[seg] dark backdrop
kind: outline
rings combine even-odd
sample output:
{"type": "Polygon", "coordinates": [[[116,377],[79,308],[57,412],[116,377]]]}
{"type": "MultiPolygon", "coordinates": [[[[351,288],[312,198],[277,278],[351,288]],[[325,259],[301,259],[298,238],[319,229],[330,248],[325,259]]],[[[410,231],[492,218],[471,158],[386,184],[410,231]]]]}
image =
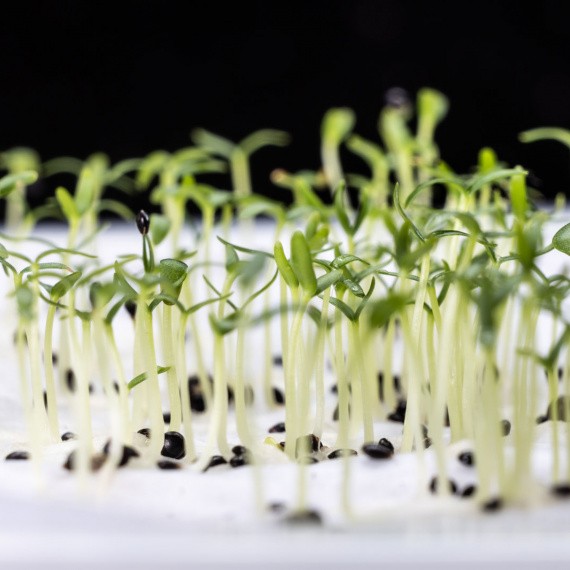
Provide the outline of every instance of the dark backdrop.
{"type": "Polygon", "coordinates": [[[269,191],[268,172],[278,165],[289,169],[314,168],[319,162],[319,127],[322,114],[331,106],[351,106],[358,115],[357,132],[375,138],[377,117],[385,89],[398,84],[413,93],[424,85],[446,92],[451,102],[450,113],[437,133],[443,156],[456,170],[465,170],[475,163],[478,148],[490,144],[506,162],[530,167],[542,192],[550,196],[570,188],[570,155],[566,149],[550,141],[527,146],[516,141],[520,130],[549,124],[570,128],[570,28],[564,15],[565,2],[534,2],[527,9],[522,2],[407,2],[399,0],[212,2],[71,2],[22,2],[2,9],[0,28],[0,150],[18,145],[34,146],[44,159],[64,154],[82,157],[102,149],[115,161],[161,148],[172,150],[189,144],[189,130],[199,125],[235,140],[260,127],[287,129],[293,137],[290,148],[262,150],[254,161],[256,187],[269,191]]]}

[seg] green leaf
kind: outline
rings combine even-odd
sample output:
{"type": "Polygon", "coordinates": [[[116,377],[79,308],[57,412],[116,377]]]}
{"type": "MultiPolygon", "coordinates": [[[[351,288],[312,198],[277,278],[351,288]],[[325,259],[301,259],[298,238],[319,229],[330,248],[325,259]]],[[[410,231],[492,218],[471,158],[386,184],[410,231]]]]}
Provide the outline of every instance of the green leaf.
{"type": "Polygon", "coordinates": [[[15,174],[11,174],[0,178],[0,198],[5,198],[18,187],[23,187],[33,183],[38,179],[38,173],[34,171],[25,171],[15,174]]]}
{"type": "Polygon", "coordinates": [[[281,241],[276,241],[274,248],[274,256],[279,272],[285,281],[289,288],[293,289],[298,288],[299,282],[294,271],[285,255],[281,241]]]}
{"type": "Polygon", "coordinates": [[[66,189],[62,187],[58,187],[56,190],[56,199],[63,213],[67,220],[71,222],[77,220],[80,216],[75,203],[72,196],[66,189]]]}
{"type": "MultiPolygon", "coordinates": [[[[177,300],[181,291],[182,285],[188,274],[188,265],[180,260],[174,259],[162,259],[159,264],[159,268],[161,283],[161,294],[170,296],[177,300]]],[[[171,301],[164,300],[167,305],[173,305],[171,301]]]]}
{"type": "Polygon", "coordinates": [[[354,321],[356,319],[354,310],[351,307],[341,300],[335,297],[330,297],[329,301],[331,305],[332,305],[346,316],[350,321],[354,321]]]}
{"type": "Polygon", "coordinates": [[[299,229],[293,233],[291,240],[291,266],[302,288],[307,296],[311,297],[315,294],[317,287],[317,281],[314,269],[310,250],[306,239],[303,233],[299,229]]]}
{"type": "Polygon", "coordinates": [[[317,279],[317,283],[316,294],[319,295],[327,289],[338,282],[344,277],[343,272],[338,269],[333,269],[333,270],[321,276],[317,279]]]}
{"type": "Polygon", "coordinates": [[[467,189],[470,194],[478,190],[484,186],[493,182],[510,178],[514,175],[521,174],[527,176],[528,172],[519,167],[511,169],[500,169],[484,175],[475,177],[475,178],[469,185],[467,189]]]}
{"type": "Polygon", "coordinates": [[[557,231],[553,238],[552,243],[555,249],[570,256],[570,222],[557,231]]]}
{"type": "Polygon", "coordinates": [[[332,108],[326,112],[322,122],[321,131],[322,138],[325,144],[337,146],[341,144],[348,136],[352,130],[356,120],[354,112],[348,108],[332,108]]]}
{"type": "Polygon", "coordinates": [[[550,139],[560,142],[570,148],[570,131],[565,129],[552,127],[546,127],[529,130],[524,132],[519,135],[519,141],[526,143],[550,139]]]}
{"type": "MultiPolygon", "coordinates": [[[[148,376],[146,372],[144,372],[134,377],[128,384],[127,387],[129,391],[146,380],[148,376]]],[[[157,366],[157,374],[161,374],[167,372],[172,367],[157,366]]]]}
{"type": "Polygon", "coordinates": [[[152,241],[154,245],[159,245],[164,239],[168,233],[170,229],[170,223],[169,219],[165,216],[160,214],[153,213],[150,217],[150,233],[152,241]]]}
{"type": "Polygon", "coordinates": [[[345,232],[349,235],[353,235],[353,230],[348,216],[346,212],[347,208],[345,197],[345,192],[346,184],[344,180],[341,180],[336,189],[334,195],[334,205],[337,218],[345,232]]]}
{"type": "Polygon", "coordinates": [[[425,238],[422,233],[407,214],[402,207],[400,200],[400,192],[399,185],[400,184],[396,183],[394,189],[393,197],[394,205],[396,209],[405,222],[407,222],[412,230],[421,241],[425,241],[425,238]]]}
{"type": "Polygon", "coordinates": [[[96,195],[96,191],[95,187],[96,183],[93,171],[89,166],[85,166],[81,172],[77,183],[77,187],[75,195],[75,201],[76,209],[80,217],[91,207],[96,195]]]}
{"type": "Polygon", "coordinates": [[[81,270],[66,276],[52,286],[50,293],[51,300],[55,302],[59,301],[77,282],[80,278],[82,274],[81,270]]]}
{"type": "Polygon", "coordinates": [[[510,190],[510,196],[512,209],[513,213],[518,220],[523,221],[528,208],[526,184],[525,174],[516,174],[511,177],[510,190]]]}
{"type": "Polygon", "coordinates": [[[386,298],[372,303],[369,314],[369,321],[372,327],[382,327],[395,315],[396,315],[404,309],[408,303],[410,297],[398,293],[390,292],[386,298]]]}
{"type": "Polygon", "coordinates": [[[229,272],[236,270],[240,260],[238,255],[235,249],[231,245],[227,244],[225,246],[225,259],[226,257],[225,264],[226,270],[229,272]]]}

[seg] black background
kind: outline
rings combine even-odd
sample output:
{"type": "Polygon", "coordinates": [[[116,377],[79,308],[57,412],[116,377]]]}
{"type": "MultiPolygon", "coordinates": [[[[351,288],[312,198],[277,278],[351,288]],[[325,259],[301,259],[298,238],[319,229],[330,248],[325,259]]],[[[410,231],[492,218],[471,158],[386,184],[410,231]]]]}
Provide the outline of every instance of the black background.
{"type": "Polygon", "coordinates": [[[548,125],[570,128],[570,37],[564,2],[539,2],[525,8],[522,2],[409,2],[390,0],[275,2],[83,2],[78,0],[55,2],[23,2],[2,10],[0,25],[0,150],[23,144],[37,149],[44,159],[62,155],[85,156],[103,149],[113,160],[142,155],[159,148],[173,150],[188,145],[190,129],[200,126],[237,140],[259,127],[286,129],[293,136],[290,148],[261,150],[253,162],[257,191],[273,192],[267,176],[277,165],[292,170],[319,166],[319,128],[322,115],[330,106],[350,106],[358,113],[357,132],[369,138],[377,138],[377,118],[385,90],[397,84],[413,93],[424,85],[442,90],[451,100],[450,112],[437,134],[443,158],[457,171],[467,171],[476,161],[477,151],[486,144],[495,148],[501,159],[512,165],[520,163],[534,171],[536,185],[547,197],[570,189],[570,156],[566,148],[550,141],[526,146],[516,140],[520,130],[548,125]]]}

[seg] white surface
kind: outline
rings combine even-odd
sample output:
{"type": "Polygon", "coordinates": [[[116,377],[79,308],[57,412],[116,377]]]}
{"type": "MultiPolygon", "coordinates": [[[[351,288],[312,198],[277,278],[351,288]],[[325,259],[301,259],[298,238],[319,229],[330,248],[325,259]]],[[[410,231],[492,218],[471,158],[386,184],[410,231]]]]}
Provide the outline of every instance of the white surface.
{"type": "MultiPolygon", "coordinates": [[[[529,490],[536,503],[524,508],[511,507],[494,515],[482,515],[472,502],[457,498],[437,499],[426,493],[426,482],[431,473],[431,451],[427,451],[427,467],[422,476],[415,455],[396,455],[392,461],[374,462],[363,456],[350,459],[351,497],[355,518],[350,520],[342,513],[339,493],[344,461],[325,461],[308,467],[309,504],[323,515],[324,527],[291,527],[283,523],[281,515],[256,512],[253,490],[256,481],[253,468],[218,467],[205,474],[195,472],[190,464],[180,471],[158,471],[135,461],[108,479],[96,474],[85,489],[79,489],[77,478],[60,467],[75,443],[67,442],[47,447],[40,481],[34,474],[30,462],[0,462],[0,568],[27,567],[30,562],[45,567],[125,567],[148,568],[163,564],[172,567],[199,562],[199,566],[296,567],[377,566],[442,568],[487,566],[529,568],[541,561],[553,569],[570,560],[570,502],[555,501],[529,490]]],[[[8,303],[3,300],[0,311],[5,330],[0,339],[4,376],[0,389],[0,456],[25,446],[17,388],[17,372],[12,341],[13,321],[8,303]]],[[[281,453],[266,445],[266,462],[260,477],[265,503],[281,502],[294,507],[297,466],[285,463],[281,453]]],[[[551,456],[547,426],[539,426],[533,463],[537,479],[548,485],[551,456]]],[[[138,234],[118,229],[102,235],[99,252],[128,253],[138,248],[138,234]]],[[[461,442],[449,450],[450,474],[461,486],[473,480],[471,470],[454,461],[458,450],[469,445],[461,442]]],[[[269,426],[284,419],[284,410],[258,412],[255,425],[261,442],[269,426]]],[[[93,397],[97,443],[101,447],[107,436],[104,417],[96,409],[102,407],[101,397],[93,397]]],[[[375,425],[375,437],[387,437],[398,443],[402,425],[385,423],[375,425]]],[[[207,419],[199,416],[195,423],[198,447],[204,441],[207,419]]],[[[250,243],[267,248],[270,238],[258,230],[250,243]]],[[[334,426],[329,423],[322,442],[334,446],[334,426]]],[[[61,431],[73,430],[73,418],[64,412],[61,431]]],[[[326,418],[331,418],[336,399],[328,394],[326,418]]],[[[230,418],[230,443],[239,443],[230,418]]],[[[62,239],[62,233],[50,229],[50,239],[62,239]]],[[[566,261],[554,255],[553,264],[566,261]]],[[[122,349],[128,355],[127,341],[122,349]]],[[[282,434],[273,434],[278,442],[282,434]]]]}

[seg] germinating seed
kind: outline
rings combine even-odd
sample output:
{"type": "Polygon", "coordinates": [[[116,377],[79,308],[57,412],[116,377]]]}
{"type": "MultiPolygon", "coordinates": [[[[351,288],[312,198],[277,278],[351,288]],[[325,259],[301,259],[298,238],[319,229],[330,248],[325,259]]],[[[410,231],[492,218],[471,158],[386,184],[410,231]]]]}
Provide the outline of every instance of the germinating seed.
{"type": "Polygon", "coordinates": [[[269,428],[268,432],[271,433],[282,433],[286,431],[286,427],[284,422],[280,422],[276,424],[275,424],[269,428]]]}
{"type": "Polygon", "coordinates": [[[30,458],[30,454],[26,451],[14,451],[6,455],[5,460],[27,460],[30,458]]]}
{"type": "Polygon", "coordinates": [[[139,231],[142,236],[148,234],[150,226],[150,219],[148,215],[144,210],[140,210],[136,217],[136,224],[139,231]]]}
{"type": "Polygon", "coordinates": [[[186,452],[184,436],[178,432],[174,431],[167,431],[164,436],[164,444],[160,454],[163,456],[176,459],[180,459],[184,457],[186,452]]]}
{"type": "Polygon", "coordinates": [[[358,455],[356,451],[352,449],[338,449],[327,455],[328,459],[334,459],[351,456],[355,456],[358,455]]]}
{"type": "Polygon", "coordinates": [[[394,454],[393,447],[389,447],[381,444],[370,443],[362,445],[362,451],[367,455],[373,459],[386,459],[391,458],[394,454]]]}
{"type": "Polygon", "coordinates": [[[69,431],[64,433],[61,436],[61,440],[64,441],[73,440],[77,439],[77,437],[75,433],[69,431]]]}

